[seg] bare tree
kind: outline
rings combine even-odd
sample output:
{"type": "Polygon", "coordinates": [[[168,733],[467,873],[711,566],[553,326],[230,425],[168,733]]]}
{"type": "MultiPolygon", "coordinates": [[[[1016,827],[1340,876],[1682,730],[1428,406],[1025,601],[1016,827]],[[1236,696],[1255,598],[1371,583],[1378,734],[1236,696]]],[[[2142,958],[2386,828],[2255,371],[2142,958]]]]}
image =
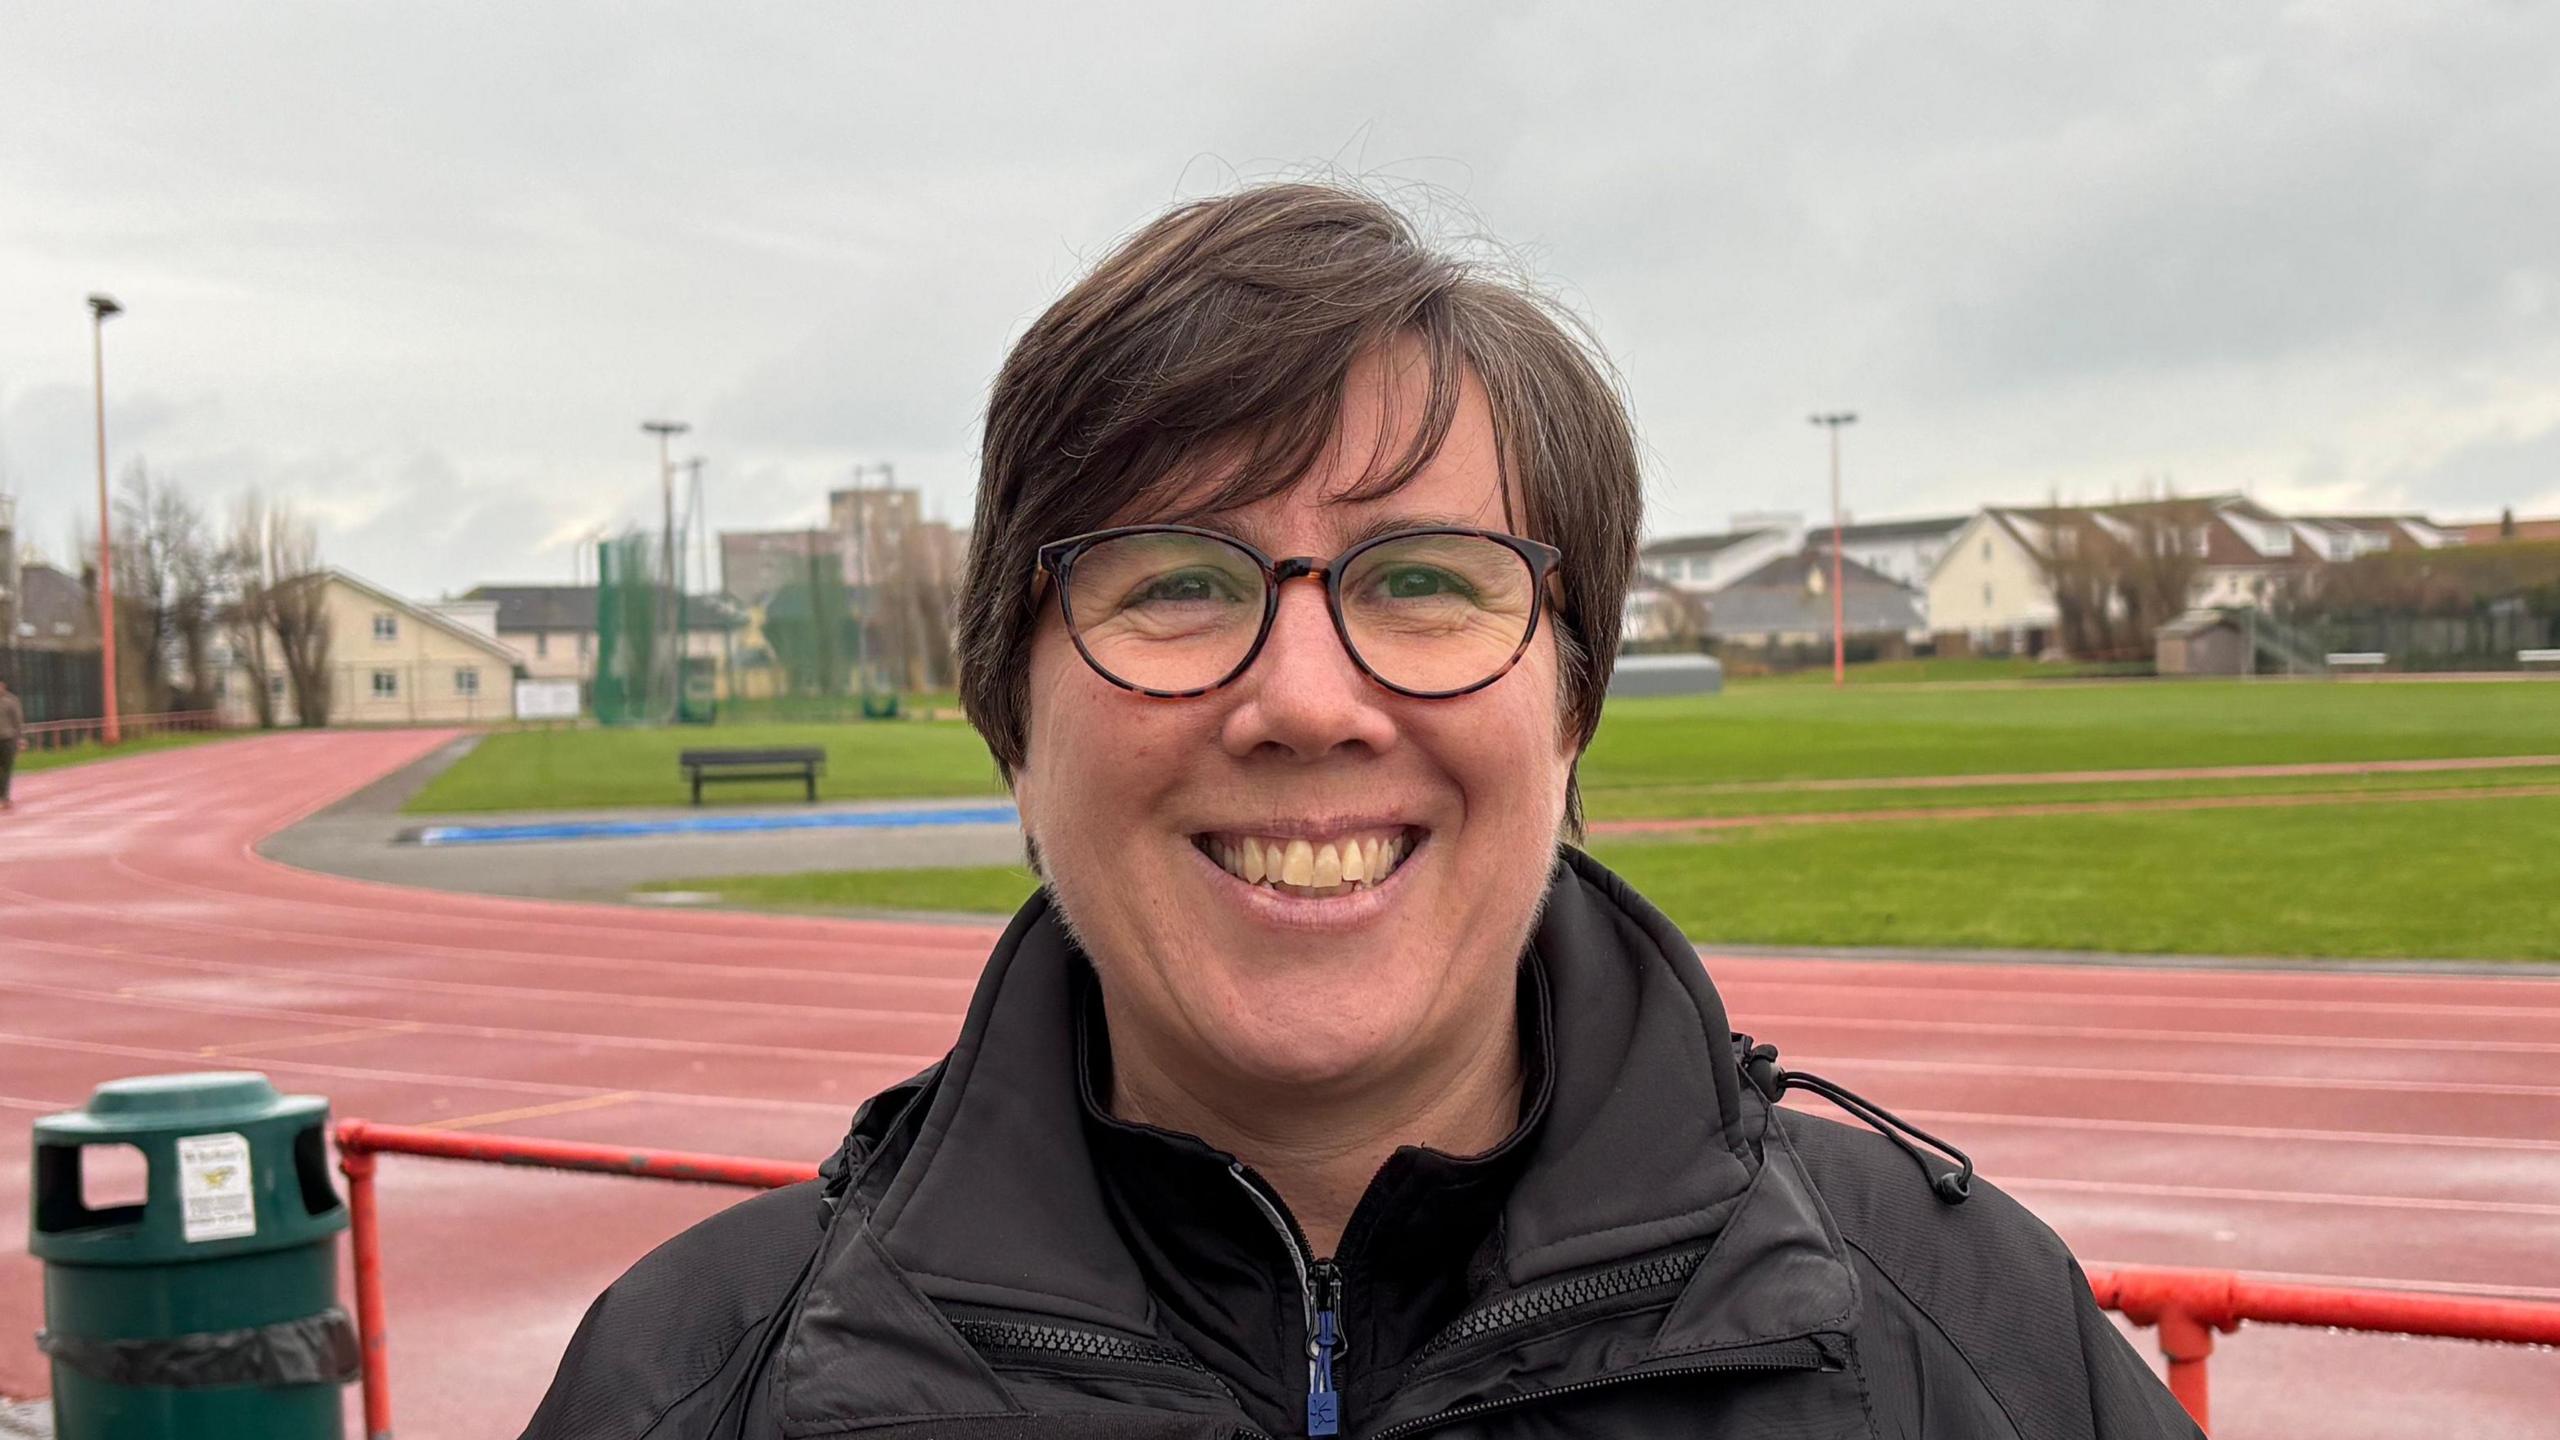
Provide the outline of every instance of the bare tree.
{"type": "Polygon", "coordinates": [[[207,613],[219,617],[235,663],[247,673],[253,712],[262,728],[278,722],[270,667],[279,663],[294,698],[297,724],[314,728],[327,725],[331,706],[326,573],[320,568],[315,530],[287,505],[271,503],[253,489],[238,500],[208,588],[207,613]]]}
{"type": "Polygon", "coordinates": [[[274,577],[267,568],[266,509],[262,496],[252,490],[237,501],[219,556],[219,600],[216,606],[234,665],[244,672],[254,718],[262,730],[276,725],[275,693],[269,681],[272,650],[268,605],[274,577]]]}
{"type": "Polygon", "coordinates": [[[293,691],[298,723],[307,729],[327,726],[331,709],[330,636],[326,604],[327,576],[320,566],[314,527],[280,502],[267,509],[262,530],[264,572],[273,578],[266,589],[266,616],[293,691]]]}
{"type": "Polygon", "coordinates": [[[211,592],[216,570],[215,550],[200,510],[180,487],[153,478],[143,461],[136,460],[127,470],[115,507],[119,691],[127,706],[147,713],[200,708],[210,703],[211,592]]]}

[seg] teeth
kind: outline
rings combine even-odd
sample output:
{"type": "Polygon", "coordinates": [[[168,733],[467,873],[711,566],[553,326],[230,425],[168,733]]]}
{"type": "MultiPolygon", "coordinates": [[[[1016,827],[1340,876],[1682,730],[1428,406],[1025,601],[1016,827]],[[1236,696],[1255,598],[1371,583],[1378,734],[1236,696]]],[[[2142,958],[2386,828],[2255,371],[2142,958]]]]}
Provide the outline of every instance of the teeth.
{"type": "Polygon", "coordinates": [[[1311,884],[1320,888],[1327,888],[1341,883],[1344,879],[1342,858],[1336,845],[1328,843],[1316,849],[1314,856],[1311,884]]]}
{"type": "Polygon", "coordinates": [[[1329,892],[1379,885],[1398,867],[1408,847],[1403,836],[1348,838],[1319,845],[1309,840],[1246,836],[1233,840],[1209,836],[1204,842],[1207,853],[1228,872],[1250,884],[1269,884],[1329,892]]]}
{"type": "Polygon", "coordinates": [[[1289,841],[1284,852],[1284,858],[1280,877],[1283,883],[1300,886],[1313,885],[1314,861],[1313,847],[1304,839],[1289,841]]]}

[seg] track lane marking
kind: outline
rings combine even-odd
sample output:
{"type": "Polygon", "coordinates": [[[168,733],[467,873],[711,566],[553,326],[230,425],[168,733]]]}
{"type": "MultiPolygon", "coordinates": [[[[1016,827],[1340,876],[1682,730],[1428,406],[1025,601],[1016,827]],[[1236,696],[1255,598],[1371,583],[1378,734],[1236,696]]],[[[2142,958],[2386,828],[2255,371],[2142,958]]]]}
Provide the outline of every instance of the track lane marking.
{"type": "Polygon", "coordinates": [[[566,1000],[647,1009],[699,1010],[733,1014],[818,1015],[870,1023],[956,1023],[965,1012],[961,1006],[945,1010],[882,1009],[666,995],[559,989],[463,981],[439,981],[403,976],[378,976],[346,971],[277,966],[47,941],[19,940],[21,946],[87,954],[201,972],[437,994],[480,995],[505,998],[566,1000]]]}
{"type": "Polygon", "coordinates": [[[418,1123],[412,1128],[438,1130],[465,1129],[607,1108],[630,1103],[640,1092],[616,1091],[578,1099],[418,1123]]]}
{"type": "MultiPolygon", "coordinates": [[[[412,1033],[572,1046],[613,1046],[676,1053],[803,1059],[821,1063],[845,1062],[921,1066],[936,1056],[918,1053],[829,1049],[736,1041],[692,1040],[679,1037],[634,1036],[602,1032],[544,1030],[440,1021],[399,1022],[399,1031],[389,1029],[394,1022],[385,1021],[383,1033],[412,1033]]],[[[204,1001],[173,995],[156,995],[134,987],[122,987],[112,993],[0,978],[0,990],[43,995],[53,998],[108,1002],[156,1008],[260,1018],[315,1021],[371,1018],[330,1012],[204,1001]]],[[[142,963],[166,963],[151,957],[131,957],[99,951],[116,959],[140,958],[142,963]]]]}
{"type": "MultiPolygon", "coordinates": [[[[265,1065],[266,1069],[396,1085],[489,1090],[522,1094],[579,1097],[603,1092],[597,1086],[322,1063],[281,1058],[265,1065]]],[[[826,1116],[839,1126],[863,1096],[851,1096],[844,1100],[811,1101],[658,1090],[635,1090],[633,1097],[680,1107],[754,1111],[781,1110],[826,1116]]],[[[0,1032],[0,1046],[14,1045],[31,1049],[180,1063],[202,1059],[188,1051],[0,1032]]]]}
{"type": "MultiPolygon", "coordinates": [[[[415,1032],[420,1027],[407,1023],[385,1023],[320,1034],[232,1044],[201,1046],[198,1053],[208,1057],[222,1057],[255,1054],[277,1050],[346,1043],[415,1032]]],[[[130,1004],[147,1003],[141,996],[120,993],[115,996],[98,996],[94,998],[130,1004]]],[[[211,1010],[216,1007],[187,1006],[182,1008],[211,1010]]],[[[24,988],[10,983],[4,988],[19,989],[24,988]]]]}

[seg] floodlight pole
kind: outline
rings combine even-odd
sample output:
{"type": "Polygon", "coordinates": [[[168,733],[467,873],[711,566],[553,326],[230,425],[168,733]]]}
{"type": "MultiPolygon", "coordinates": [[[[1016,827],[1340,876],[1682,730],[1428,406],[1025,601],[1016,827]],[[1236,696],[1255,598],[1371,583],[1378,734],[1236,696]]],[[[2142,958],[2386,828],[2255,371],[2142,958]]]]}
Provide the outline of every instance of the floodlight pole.
{"type": "Polygon", "coordinates": [[[1809,422],[1828,429],[1830,440],[1830,481],[1833,551],[1832,598],[1833,620],[1832,629],[1835,688],[1845,686],[1845,664],[1843,531],[1840,474],[1840,428],[1856,421],[1856,415],[1850,411],[1812,415],[1809,422]]]}
{"type": "MultiPolygon", "coordinates": [[[[670,437],[689,432],[688,423],[654,420],[642,422],[641,429],[658,437],[662,491],[662,579],[670,588],[661,604],[661,627],[677,625],[681,613],[674,589],[679,583],[675,571],[676,558],[673,498],[673,469],[669,448],[670,437]]],[[[683,636],[674,634],[670,639],[673,661],[670,721],[681,719],[683,667],[683,636]]]]}
{"type": "Polygon", "coordinates": [[[122,308],[112,297],[96,292],[86,298],[93,317],[93,388],[95,400],[97,464],[97,492],[99,511],[98,597],[101,632],[102,743],[109,746],[120,744],[120,724],[110,510],[103,387],[103,326],[106,319],[120,313],[122,308]]]}

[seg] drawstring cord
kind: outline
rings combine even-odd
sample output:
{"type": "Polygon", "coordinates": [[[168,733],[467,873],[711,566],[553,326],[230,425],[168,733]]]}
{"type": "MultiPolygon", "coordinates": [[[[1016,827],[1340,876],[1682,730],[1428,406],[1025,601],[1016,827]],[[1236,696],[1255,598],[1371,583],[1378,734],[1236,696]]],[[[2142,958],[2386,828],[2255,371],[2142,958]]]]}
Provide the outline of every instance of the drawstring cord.
{"type": "Polygon", "coordinates": [[[1871,1127],[1904,1151],[1918,1165],[1937,1199],[1950,1206],[1963,1203],[1970,1195],[1975,1166],[1966,1153],[1851,1091],[1820,1076],[1780,1067],[1776,1046],[1754,1042],[1749,1036],[1735,1035],[1736,1045],[1744,1051],[1739,1068],[1755,1089],[1774,1105],[1789,1089],[1801,1089],[1820,1096],[1871,1127]],[[1958,1169],[1946,1171],[1935,1170],[1920,1149],[1912,1143],[1915,1139],[1954,1161],[1958,1169]]]}

